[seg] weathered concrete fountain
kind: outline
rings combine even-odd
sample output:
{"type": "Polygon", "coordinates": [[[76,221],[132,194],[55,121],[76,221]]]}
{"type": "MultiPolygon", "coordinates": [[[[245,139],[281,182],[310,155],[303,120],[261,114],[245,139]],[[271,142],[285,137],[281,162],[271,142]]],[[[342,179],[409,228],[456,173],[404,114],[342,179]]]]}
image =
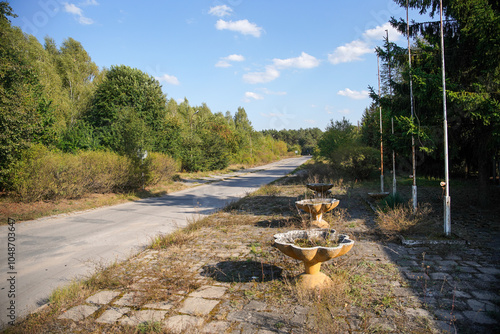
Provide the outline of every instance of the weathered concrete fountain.
{"type": "Polygon", "coordinates": [[[295,278],[297,286],[306,289],[324,288],[333,283],[330,277],[319,271],[322,263],[345,254],[353,247],[354,241],[350,240],[348,236],[342,234],[337,236],[336,231],[332,229],[312,229],[310,230],[296,230],[274,235],[274,246],[286,255],[303,262],[305,267],[305,272],[299,275],[295,278]],[[303,240],[310,241],[315,241],[311,244],[319,244],[316,246],[308,247],[302,246],[303,240]],[[300,241],[300,245],[296,244],[300,241]]]}
{"type": "Polygon", "coordinates": [[[322,218],[323,214],[333,209],[338,206],[339,200],[332,198],[315,198],[311,199],[306,199],[299,201],[295,202],[297,208],[305,211],[311,214],[312,217],[311,226],[321,228],[328,228],[329,224],[322,218]]]}

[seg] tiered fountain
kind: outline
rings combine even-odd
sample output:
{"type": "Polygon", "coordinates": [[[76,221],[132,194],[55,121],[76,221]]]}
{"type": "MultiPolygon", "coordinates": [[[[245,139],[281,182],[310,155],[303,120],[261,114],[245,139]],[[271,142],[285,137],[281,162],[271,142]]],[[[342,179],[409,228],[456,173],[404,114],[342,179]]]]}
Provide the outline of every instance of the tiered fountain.
{"type": "Polygon", "coordinates": [[[323,213],[327,212],[338,206],[339,200],[327,197],[328,192],[334,184],[319,183],[307,184],[307,187],[315,192],[315,198],[298,201],[296,203],[297,208],[306,211],[312,215],[311,227],[320,227],[307,230],[296,230],[274,235],[274,246],[286,255],[303,262],[306,271],[296,277],[296,284],[300,287],[306,289],[325,288],[334,282],[326,275],[320,272],[321,263],[325,262],[339,256],[346,254],[354,246],[354,241],[349,239],[347,235],[337,235],[335,230],[329,228],[329,224],[322,219],[323,213]]]}

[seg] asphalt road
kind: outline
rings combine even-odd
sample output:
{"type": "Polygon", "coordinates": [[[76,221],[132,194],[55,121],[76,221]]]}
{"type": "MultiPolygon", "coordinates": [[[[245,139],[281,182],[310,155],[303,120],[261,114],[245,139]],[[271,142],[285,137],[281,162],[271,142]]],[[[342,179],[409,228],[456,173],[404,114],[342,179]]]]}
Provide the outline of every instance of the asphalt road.
{"type": "Polygon", "coordinates": [[[191,219],[211,213],[255,190],[261,186],[289,173],[311,157],[297,157],[262,166],[255,170],[226,180],[195,187],[160,197],[147,199],[83,212],[39,219],[15,224],[15,230],[10,236],[11,248],[16,254],[9,254],[8,244],[9,226],[0,226],[0,262],[1,266],[0,297],[0,325],[10,322],[13,316],[20,319],[47,302],[47,298],[54,289],[93,272],[97,264],[109,264],[116,260],[122,260],[141,250],[159,233],[169,233],[188,224],[191,219]]]}

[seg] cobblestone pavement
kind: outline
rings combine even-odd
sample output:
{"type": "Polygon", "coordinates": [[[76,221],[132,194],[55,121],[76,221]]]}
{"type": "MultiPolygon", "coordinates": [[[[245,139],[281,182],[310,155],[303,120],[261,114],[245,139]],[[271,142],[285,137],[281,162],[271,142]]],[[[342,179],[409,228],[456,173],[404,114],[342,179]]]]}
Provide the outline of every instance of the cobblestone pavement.
{"type": "Polygon", "coordinates": [[[398,243],[382,241],[374,232],[373,213],[359,195],[342,199],[350,216],[334,227],[351,236],[355,241],[354,247],[348,254],[324,264],[321,269],[339,285],[344,278],[348,284],[339,290],[317,292],[317,296],[302,294],[293,287],[293,277],[303,270],[300,264],[282,254],[272,246],[273,234],[297,228],[289,212],[271,213],[269,208],[280,203],[284,208],[295,199],[284,195],[254,197],[251,204],[240,204],[238,212],[218,213],[211,217],[214,227],[202,227],[182,243],[160,250],[146,250],[110,271],[106,280],[113,283],[68,309],[58,317],[58,331],[65,332],[121,331],[125,328],[141,328],[160,329],[169,333],[384,333],[493,333],[499,330],[500,301],[498,280],[500,276],[495,249],[471,245],[406,247],[398,243]],[[265,207],[266,201],[274,204],[265,207]]]}

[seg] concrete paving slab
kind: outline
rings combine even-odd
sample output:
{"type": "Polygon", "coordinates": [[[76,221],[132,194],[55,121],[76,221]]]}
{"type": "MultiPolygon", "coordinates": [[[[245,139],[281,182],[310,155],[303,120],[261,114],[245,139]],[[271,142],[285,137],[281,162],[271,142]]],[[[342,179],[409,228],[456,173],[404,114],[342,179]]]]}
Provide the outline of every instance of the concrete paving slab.
{"type": "Polygon", "coordinates": [[[478,324],[489,325],[498,324],[498,321],[488,316],[485,312],[465,311],[463,313],[466,318],[471,321],[478,324]]]}
{"type": "Polygon", "coordinates": [[[143,308],[154,309],[168,310],[172,308],[174,305],[175,304],[171,301],[162,301],[158,302],[150,303],[143,305],[143,308]]]}
{"type": "Polygon", "coordinates": [[[95,312],[99,309],[99,307],[94,305],[78,305],[68,310],[60,316],[59,317],[58,319],[66,319],[75,321],[79,321],[83,320],[95,312]]]}
{"type": "Polygon", "coordinates": [[[120,323],[132,326],[136,326],[141,323],[150,322],[150,323],[162,321],[168,311],[150,310],[140,310],[138,311],[134,311],[128,316],[123,317],[125,318],[120,319],[120,323]]]}
{"type": "Polygon", "coordinates": [[[117,291],[111,291],[105,290],[99,292],[88,298],[86,300],[87,303],[104,305],[109,303],[116,297],[121,293],[117,291]]]}
{"type": "Polygon", "coordinates": [[[216,298],[221,298],[225,293],[227,289],[227,288],[220,286],[203,286],[198,289],[189,295],[190,297],[211,298],[215,299],[216,298]]]}
{"type": "Polygon", "coordinates": [[[478,270],[484,274],[495,275],[500,275],[500,269],[493,267],[478,267],[478,270]]]}
{"type": "Polygon", "coordinates": [[[169,330],[174,333],[183,333],[188,332],[189,329],[195,329],[201,326],[204,322],[202,318],[188,315],[177,315],[167,318],[164,322],[164,326],[169,330]]]}
{"type": "Polygon", "coordinates": [[[200,332],[202,333],[213,334],[225,333],[226,330],[230,327],[230,323],[225,321],[213,321],[209,323],[205,325],[204,325],[200,332]]]}
{"type": "Polygon", "coordinates": [[[180,313],[195,315],[206,315],[210,313],[213,309],[220,301],[194,297],[189,297],[184,300],[183,305],[179,310],[180,313]]]}
{"type": "Polygon", "coordinates": [[[96,321],[100,323],[114,324],[115,323],[123,316],[128,313],[131,312],[131,309],[126,307],[112,307],[104,312],[96,321]]]}
{"type": "Polygon", "coordinates": [[[142,299],[143,294],[139,292],[133,291],[135,292],[129,292],[124,295],[118,300],[113,303],[113,304],[117,305],[126,306],[137,307],[141,305],[142,299]]]}
{"type": "Polygon", "coordinates": [[[476,298],[481,300],[494,301],[500,301],[500,296],[490,291],[485,291],[487,290],[482,291],[478,290],[480,291],[471,291],[471,294],[476,298]]]}

